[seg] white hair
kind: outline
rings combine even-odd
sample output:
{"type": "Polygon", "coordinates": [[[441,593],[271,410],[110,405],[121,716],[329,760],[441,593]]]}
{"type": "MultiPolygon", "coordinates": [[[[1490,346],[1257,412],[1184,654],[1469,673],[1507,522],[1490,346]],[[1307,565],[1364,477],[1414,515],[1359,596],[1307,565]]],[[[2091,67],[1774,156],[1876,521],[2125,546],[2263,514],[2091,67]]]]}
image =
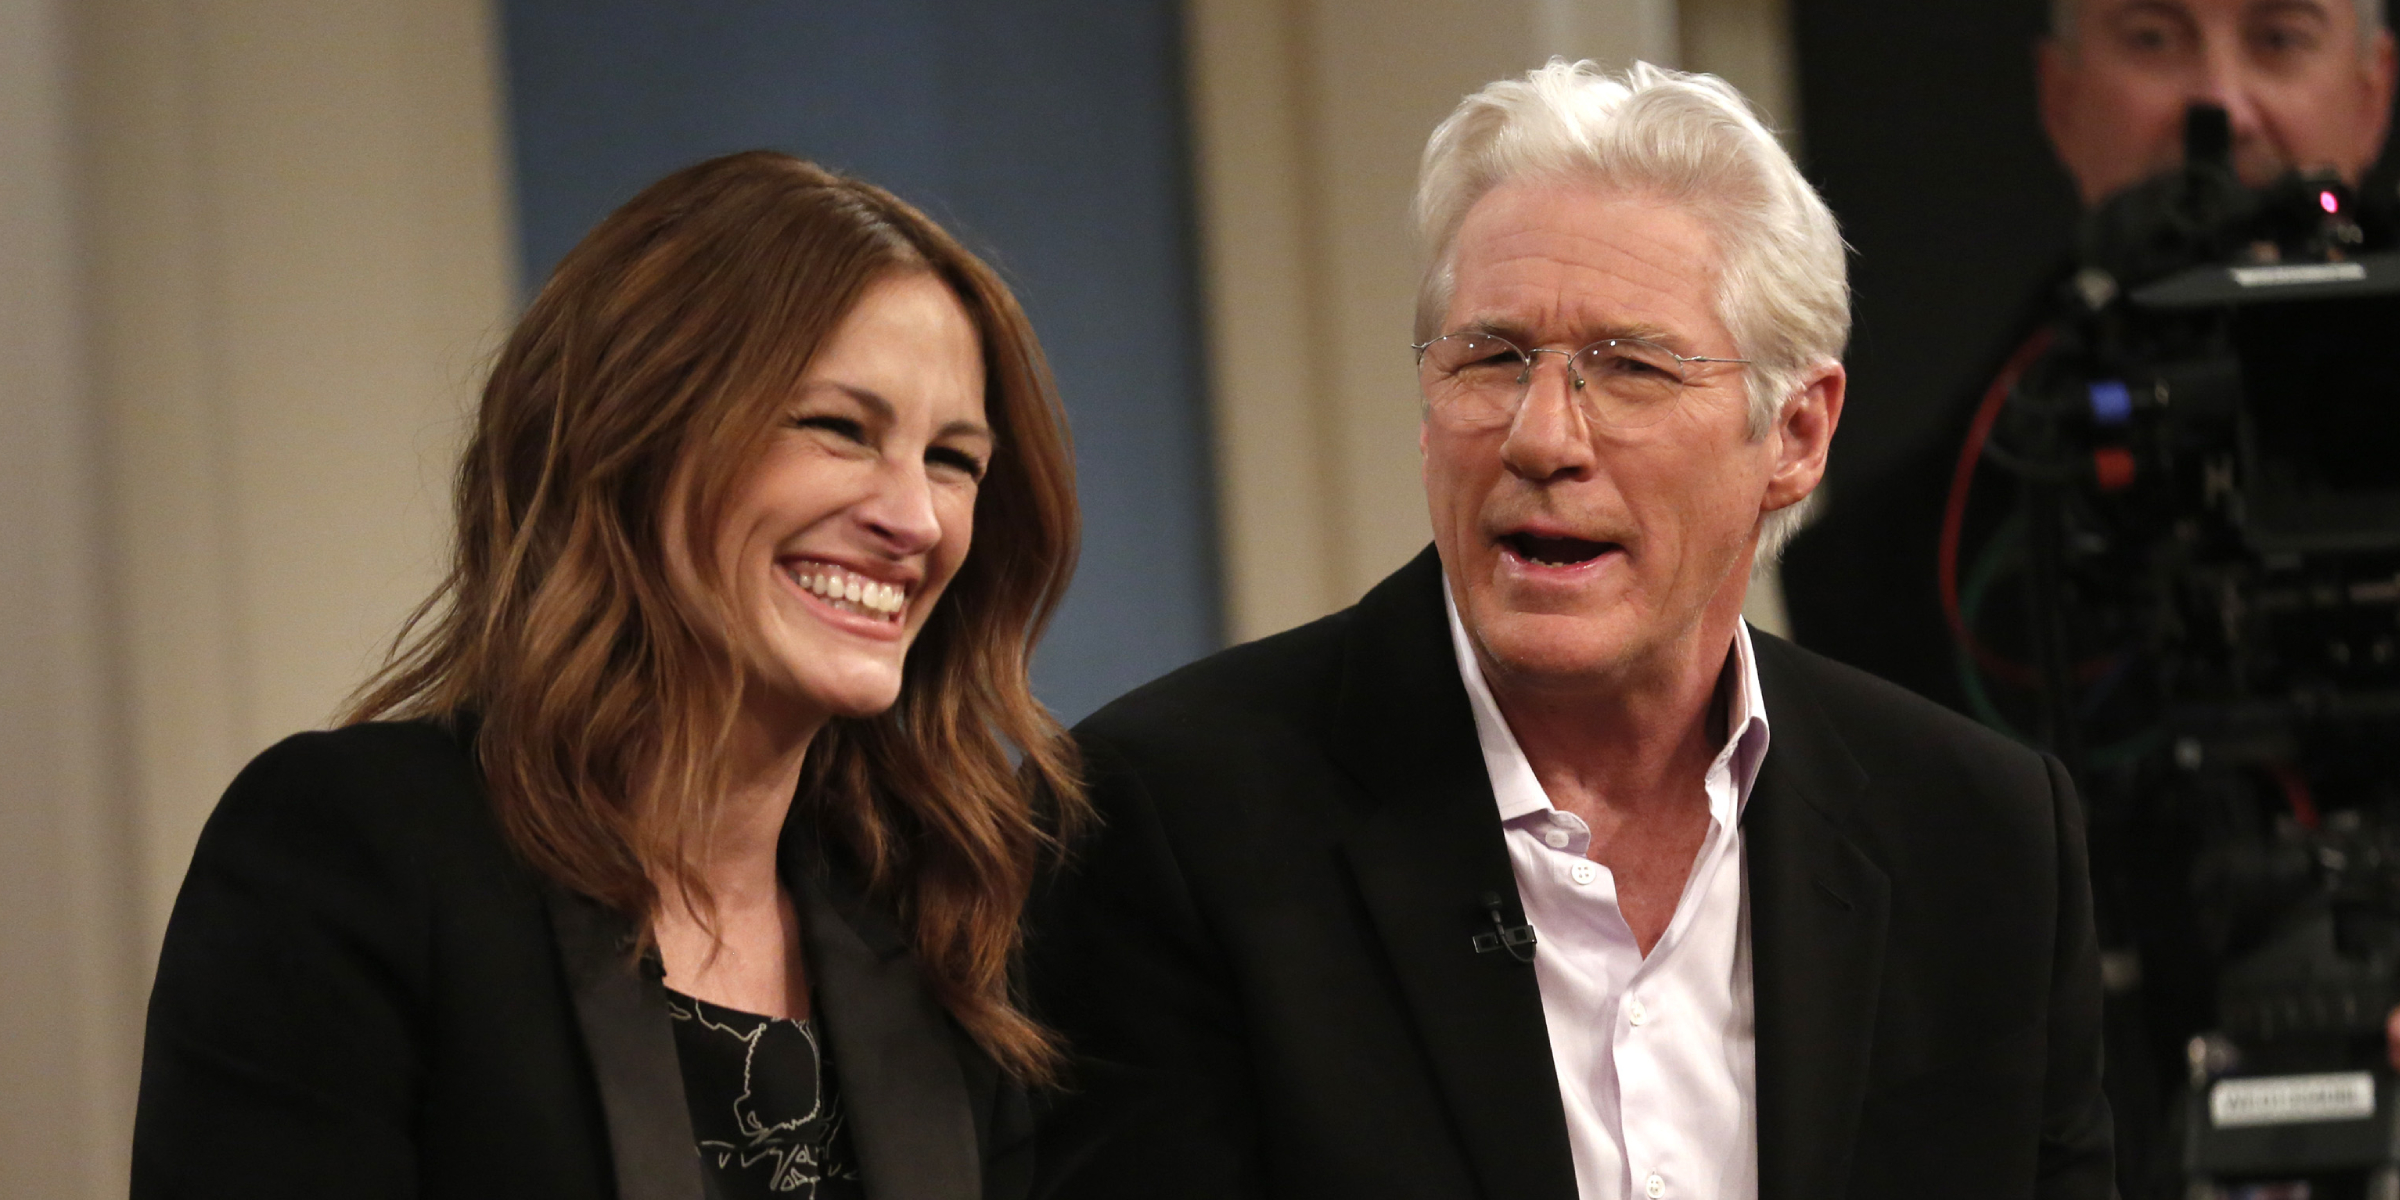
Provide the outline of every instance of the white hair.
{"type": "MultiPolygon", "coordinates": [[[[2374,33],[2383,28],[2385,6],[2383,0],[2352,0],[2357,17],[2356,38],[2356,52],[2363,58],[2370,54],[2374,43],[2374,33]]],[[[2071,47],[2077,43],[2077,24],[2078,0],[2049,0],[2050,34],[2059,43],[2071,47]]]]}
{"type": "MultiPolygon", "coordinates": [[[[1429,257],[1416,304],[1417,341],[1437,337],[1455,286],[1455,239],[1468,212],[1479,199],[1507,182],[1531,178],[1655,198],[1687,209],[1711,231],[1720,255],[1714,310],[1751,366],[1746,371],[1750,435],[1763,438],[1811,370],[1840,360],[1851,326],[1845,248],[1833,216],[1771,132],[1736,90],[1718,78],[1638,64],[1618,75],[1590,63],[1555,59],[1521,79],[1498,80],[1465,99],[1433,133],[1422,160],[1413,212],[1429,257]]],[[[1763,519],[1755,562],[1769,564],[1807,518],[1805,501],[1763,519]]]]}

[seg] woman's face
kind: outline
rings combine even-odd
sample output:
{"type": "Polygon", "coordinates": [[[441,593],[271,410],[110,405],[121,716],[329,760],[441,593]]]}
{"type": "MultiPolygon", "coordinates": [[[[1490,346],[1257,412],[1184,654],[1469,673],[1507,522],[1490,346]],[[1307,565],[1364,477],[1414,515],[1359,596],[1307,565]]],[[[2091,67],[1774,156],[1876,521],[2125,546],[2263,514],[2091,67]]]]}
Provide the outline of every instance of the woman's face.
{"type": "Polygon", "coordinates": [[[826,718],[872,716],[896,702],[906,652],[968,552],[978,486],[994,447],[983,404],[985,382],[978,331],[949,287],[928,272],[889,275],[872,285],[819,351],[772,432],[763,458],[737,489],[715,548],[752,651],[751,711],[811,731],[826,718]]]}

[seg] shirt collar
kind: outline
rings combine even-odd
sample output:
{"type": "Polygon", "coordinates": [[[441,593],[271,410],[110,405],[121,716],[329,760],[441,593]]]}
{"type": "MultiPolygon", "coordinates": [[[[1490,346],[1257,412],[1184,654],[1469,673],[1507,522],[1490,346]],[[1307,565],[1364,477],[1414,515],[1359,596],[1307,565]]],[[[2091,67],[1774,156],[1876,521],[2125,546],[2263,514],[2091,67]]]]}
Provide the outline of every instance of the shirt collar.
{"type": "MultiPolygon", "coordinates": [[[[1443,588],[1444,607],[1459,673],[1471,701],[1478,739],[1502,822],[1554,808],[1492,697],[1445,580],[1443,588]]],[[[1727,739],[1708,768],[1712,782],[1721,770],[1729,773],[1733,789],[1709,788],[1712,816],[1722,825],[1733,825],[1746,804],[1770,742],[1767,715],[1746,621],[1737,621],[1732,647],[1737,685],[1732,694],[1727,739]]]]}

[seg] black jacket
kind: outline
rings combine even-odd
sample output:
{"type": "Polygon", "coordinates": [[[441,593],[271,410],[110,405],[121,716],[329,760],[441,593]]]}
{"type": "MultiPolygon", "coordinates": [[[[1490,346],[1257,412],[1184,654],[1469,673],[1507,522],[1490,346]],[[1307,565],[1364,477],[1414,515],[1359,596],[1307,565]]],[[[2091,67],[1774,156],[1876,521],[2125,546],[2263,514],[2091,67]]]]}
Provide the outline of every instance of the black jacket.
{"type": "MultiPolygon", "coordinates": [[[[429,724],[380,724],[294,737],[258,756],[234,782],[205,828],[169,925],[150,1008],[134,1144],[133,1197],[474,1197],[699,1200],[705,1191],[655,956],[637,965],[623,919],[540,879],[504,846],[470,755],[453,734],[429,724]]],[[[898,930],[787,835],[782,866],[800,904],[817,1020],[828,1036],[868,1194],[876,1200],[961,1200],[1022,1197],[1030,1176],[1030,1118],[1024,1097],[932,1001],[898,930]]]]}
{"type": "MultiPolygon", "coordinates": [[[[1113,704],[1078,727],[1105,828],[1037,901],[1030,960],[1036,1001],[1079,1050],[1079,1090],[1044,1123],[1042,1182],[1064,1196],[1572,1200],[1576,1183],[1538,988],[1531,966],[1471,947],[1491,892],[1520,920],[1512,869],[1442,612],[1439,564],[1429,550],[1346,612],[1190,666],[1113,704]]],[[[2058,765],[1889,685],[1761,634],[1753,637],[1773,740],[1744,815],[1754,976],[1761,1199],[2107,1196],[2110,1128],[2100,1091],[2099,992],[2078,807],[2058,765]]]]}

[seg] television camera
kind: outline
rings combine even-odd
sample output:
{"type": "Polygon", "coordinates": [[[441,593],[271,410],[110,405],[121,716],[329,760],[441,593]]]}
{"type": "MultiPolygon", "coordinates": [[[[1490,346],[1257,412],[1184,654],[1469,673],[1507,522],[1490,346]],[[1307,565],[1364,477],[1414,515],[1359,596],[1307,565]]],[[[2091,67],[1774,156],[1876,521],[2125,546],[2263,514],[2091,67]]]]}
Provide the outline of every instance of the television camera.
{"type": "Polygon", "coordinates": [[[2087,218],[2061,319],[2026,345],[1979,411],[1944,520],[1943,587],[1969,697],[1984,719],[2058,752],[2078,780],[2089,814],[2108,989],[2141,998],[2111,1018],[2111,1055],[2127,1041],[2153,1050],[2156,1107],[2183,1196],[2400,1196],[2400,1095],[2387,1059],[2385,1021],[2400,1002],[2400,264],[2388,204],[2366,204],[2334,175],[2293,174],[2256,189],[2234,175],[2224,110],[2196,105],[2186,117],[2186,165],[2124,194],[2087,218]],[[1972,509],[1973,475],[2014,477],[2013,504],[1972,509]],[[1961,531],[1979,511],[1985,534],[1967,556],[1961,531]]]}

